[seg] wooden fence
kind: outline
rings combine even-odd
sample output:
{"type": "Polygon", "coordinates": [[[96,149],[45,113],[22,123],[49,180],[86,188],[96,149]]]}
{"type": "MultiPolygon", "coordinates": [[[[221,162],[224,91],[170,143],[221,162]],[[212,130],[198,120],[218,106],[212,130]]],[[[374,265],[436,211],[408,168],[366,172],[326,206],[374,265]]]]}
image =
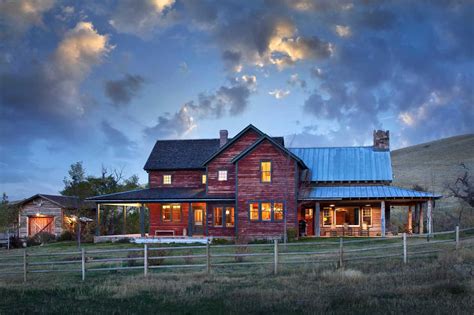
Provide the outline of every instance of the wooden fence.
{"type": "Polygon", "coordinates": [[[219,268],[243,266],[269,266],[276,275],[281,267],[290,264],[333,264],[343,268],[348,263],[363,262],[374,259],[396,259],[405,264],[411,259],[435,255],[439,252],[474,246],[474,228],[462,229],[457,228],[453,231],[435,233],[430,236],[404,234],[399,237],[368,239],[318,239],[317,241],[288,243],[284,244],[279,242],[258,244],[213,245],[209,244],[193,246],[154,246],[146,243],[141,247],[104,249],[84,249],[73,251],[43,252],[35,253],[25,249],[12,254],[0,253],[0,277],[14,276],[23,278],[25,282],[35,273],[79,273],[84,281],[88,274],[100,272],[139,270],[146,276],[151,271],[157,269],[174,270],[184,268],[201,270],[208,274],[219,268]]]}

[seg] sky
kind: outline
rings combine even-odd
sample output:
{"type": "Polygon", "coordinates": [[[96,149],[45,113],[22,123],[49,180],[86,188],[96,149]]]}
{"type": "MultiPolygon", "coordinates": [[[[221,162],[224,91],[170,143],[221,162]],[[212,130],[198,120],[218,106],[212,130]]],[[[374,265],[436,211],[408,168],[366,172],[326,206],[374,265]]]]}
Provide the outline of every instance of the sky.
{"type": "Polygon", "coordinates": [[[231,137],[251,123],[271,136],[285,136],[286,145],[294,147],[371,145],[373,129],[389,129],[392,149],[474,131],[474,1],[412,1],[258,0],[252,1],[230,0],[108,0],[102,1],[0,0],[0,190],[14,200],[40,193],[58,194],[71,164],[82,160],[87,174],[99,175],[102,167],[123,170],[125,176],[138,175],[142,184],[148,182],[143,167],[155,141],[161,139],[217,138],[220,129],[227,129],[231,137]]]}

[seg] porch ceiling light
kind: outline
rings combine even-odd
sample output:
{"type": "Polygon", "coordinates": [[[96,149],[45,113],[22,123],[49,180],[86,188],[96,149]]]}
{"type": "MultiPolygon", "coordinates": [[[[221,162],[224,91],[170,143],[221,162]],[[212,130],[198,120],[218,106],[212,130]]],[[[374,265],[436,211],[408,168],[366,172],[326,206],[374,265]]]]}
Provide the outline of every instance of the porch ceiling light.
{"type": "Polygon", "coordinates": [[[330,204],[330,207],[335,207],[335,204],[330,204]]]}
{"type": "Polygon", "coordinates": [[[367,204],[364,206],[369,207],[371,206],[371,204],[367,204]]]}
{"type": "Polygon", "coordinates": [[[36,215],[38,217],[41,215],[40,212],[37,212],[36,215]]]}

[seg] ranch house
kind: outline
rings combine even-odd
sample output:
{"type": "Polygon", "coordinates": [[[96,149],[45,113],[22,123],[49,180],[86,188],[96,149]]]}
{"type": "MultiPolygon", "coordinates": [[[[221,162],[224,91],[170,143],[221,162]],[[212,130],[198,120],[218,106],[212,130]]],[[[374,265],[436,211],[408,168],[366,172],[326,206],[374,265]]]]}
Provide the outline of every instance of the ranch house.
{"type": "Polygon", "coordinates": [[[212,139],[178,140],[158,140],[150,154],[144,168],[149,177],[149,188],[88,198],[97,203],[98,235],[101,230],[101,206],[122,206],[125,221],[127,209],[131,207],[139,208],[141,221],[141,237],[164,237],[267,238],[280,238],[291,233],[308,236],[385,236],[392,232],[390,225],[390,212],[392,207],[402,206],[406,211],[408,233],[431,233],[434,201],[442,196],[435,194],[392,186],[392,173],[388,131],[373,131],[373,146],[357,147],[328,147],[286,148],[283,137],[271,137],[251,124],[230,139],[226,130],[220,130],[220,138],[212,139]],[[145,211],[148,211],[149,229],[145,231],[145,211]]]}

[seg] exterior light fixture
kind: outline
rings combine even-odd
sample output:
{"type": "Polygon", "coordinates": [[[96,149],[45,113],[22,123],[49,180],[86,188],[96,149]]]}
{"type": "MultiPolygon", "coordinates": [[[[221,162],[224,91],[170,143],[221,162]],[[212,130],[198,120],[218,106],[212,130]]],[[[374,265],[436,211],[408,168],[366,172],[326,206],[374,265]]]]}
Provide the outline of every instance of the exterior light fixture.
{"type": "Polygon", "coordinates": [[[335,207],[335,204],[330,204],[330,207],[335,207]]]}
{"type": "Polygon", "coordinates": [[[41,215],[40,212],[37,212],[36,215],[38,217],[41,215]]]}
{"type": "Polygon", "coordinates": [[[368,207],[372,206],[369,204],[364,205],[367,207],[368,207]]]}

